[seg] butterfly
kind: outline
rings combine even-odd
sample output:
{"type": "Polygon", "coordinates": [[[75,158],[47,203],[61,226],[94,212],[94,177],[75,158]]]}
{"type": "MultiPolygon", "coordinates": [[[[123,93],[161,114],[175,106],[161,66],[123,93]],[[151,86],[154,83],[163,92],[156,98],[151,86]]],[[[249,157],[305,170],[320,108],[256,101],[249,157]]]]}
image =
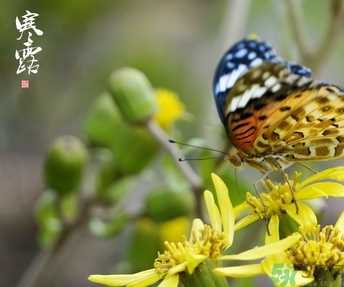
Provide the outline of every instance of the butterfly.
{"type": "Polygon", "coordinates": [[[280,168],[283,164],[297,161],[334,159],[343,156],[344,148],[344,90],[334,85],[316,81],[312,77],[311,70],[303,66],[286,61],[279,56],[269,43],[262,41],[256,37],[248,37],[234,44],[222,57],[216,69],[213,82],[213,92],[219,116],[225,128],[230,142],[232,146],[229,152],[228,159],[236,166],[246,163],[265,173],[272,169],[280,168]]]}

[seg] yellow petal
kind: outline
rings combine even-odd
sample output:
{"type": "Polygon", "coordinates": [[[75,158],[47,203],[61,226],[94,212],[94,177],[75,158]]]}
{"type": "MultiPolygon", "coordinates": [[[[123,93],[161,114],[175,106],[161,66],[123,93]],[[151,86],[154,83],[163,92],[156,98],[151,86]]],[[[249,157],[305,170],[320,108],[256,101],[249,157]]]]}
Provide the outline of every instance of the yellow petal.
{"type": "Polygon", "coordinates": [[[309,185],[306,186],[300,190],[298,190],[295,194],[296,199],[301,200],[309,199],[313,199],[321,197],[344,197],[344,185],[339,183],[333,182],[320,182],[309,185]]]}
{"type": "Polygon", "coordinates": [[[255,222],[259,219],[259,216],[255,214],[250,214],[240,220],[235,224],[235,226],[234,230],[237,231],[255,222]]]}
{"type": "Polygon", "coordinates": [[[234,214],[233,207],[228,194],[228,190],[225,184],[220,177],[213,173],[212,174],[212,178],[215,188],[217,196],[218,203],[221,215],[223,228],[223,231],[227,237],[228,243],[227,245],[230,246],[232,245],[234,234],[234,228],[235,218],[234,214]]]}
{"type": "Polygon", "coordinates": [[[246,210],[250,208],[249,204],[245,201],[244,202],[234,207],[234,213],[236,218],[240,216],[242,212],[243,213],[246,210]]]}
{"type": "Polygon", "coordinates": [[[144,287],[149,286],[154,284],[161,279],[161,275],[156,273],[154,276],[152,276],[148,277],[143,280],[136,280],[131,282],[126,286],[129,287],[144,287]]]}
{"type": "Polygon", "coordinates": [[[185,261],[184,263],[179,264],[169,269],[168,274],[170,276],[174,275],[181,272],[185,271],[186,265],[185,261]]]}
{"type": "Polygon", "coordinates": [[[268,231],[266,232],[265,239],[265,244],[269,244],[275,242],[277,242],[279,239],[279,219],[278,215],[274,215],[270,218],[268,226],[268,231]]]}
{"type": "Polygon", "coordinates": [[[160,278],[160,274],[159,276],[156,272],[155,269],[150,269],[145,271],[137,273],[131,274],[105,275],[89,275],[88,280],[95,283],[102,284],[108,286],[123,286],[127,285],[132,282],[135,282],[144,281],[147,279],[157,279],[153,282],[157,282],[160,278]]]}
{"type": "Polygon", "coordinates": [[[194,218],[192,225],[190,235],[190,241],[194,242],[200,240],[202,236],[202,233],[204,229],[204,224],[201,219],[197,218],[195,220],[194,218]]]}
{"type": "Polygon", "coordinates": [[[222,231],[221,216],[218,208],[216,204],[213,196],[211,192],[207,190],[204,193],[204,198],[210,221],[212,226],[217,232],[221,232],[222,231]]]}
{"type": "Polygon", "coordinates": [[[289,283],[284,282],[284,285],[282,284],[278,285],[275,281],[275,286],[291,287],[302,286],[306,285],[310,283],[315,279],[307,273],[302,271],[295,271],[292,264],[291,263],[288,259],[285,253],[282,253],[277,255],[271,256],[262,261],[262,268],[267,275],[273,279],[277,276],[274,274],[273,269],[277,267],[276,266],[280,265],[281,268],[288,268],[290,273],[291,272],[295,274],[295,281],[291,280],[287,282],[289,283]]]}
{"type": "Polygon", "coordinates": [[[295,220],[298,224],[304,227],[309,227],[317,225],[317,219],[315,214],[311,208],[306,204],[302,202],[298,201],[297,204],[297,209],[294,203],[285,206],[285,210],[289,216],[295,220]]]}
{"type": "Polygon", "coordinates": [[[343,211],[340,216],[336,223],[335,227],[337,227],[343,234],[344,232],[344,211],[343,211]]]}
{"type": "Polygon", "coordinates": [[[344,167],[336,167],[334,168],[330,168],[323,171],[317,173],[309,177],[300,184],[300,187],[303,187],[311,183],[322,180],[329,179],[333,180],[342,181],[344,180],[344,167]]]}
{"type": "Polygon", "coordinates": [[[263,269],[265,273],[271,277],[273,268],[274,265],[279,264],[284,264],[288,266],[292,266],[292,264],[285,252],[281,252],[281,253],[276,254],[268,257],[264,259],[261,263],[263,269]]]}
{"type": "Polygon", "coordinates": [[[216,268],[212,271],[216,274],[222,276],[237,278],[249,277],[256,276],[262,274],[263,274],[263,270],[260,264],[249,264],[251,265],[246,265],[231,267],[216,268]]]}
{"type": "Polygon", "coordinates": [[[177,275],[173,275],[175,276],[171,276],[164,279],[158,286],[159,287],[177,287],[179,282],[179,276],[177,275]]]}
{"type": "MultiPolygon", "coordinates": [[[[304,286],[309,284],[314,281],[314,277],[307,273],[302,271],[296,271],[295,282],[296,286],[304,286]]],[[[295,286],[291,286],[289,287],[293,287],[295,286]]]]}
{"type": "Polygon", "coordinates": [[[256,247],[247,251],[234,255],[226,255],[219,258],[222,260],[253,260],[280,253],[287,249],[293,245],[300,239],[301,235],[297,233],[295,233],[283,239],[260,247],[256,247]]]}
{"type": "Polygon", "coordinates": [[[194,271],[198,266],[200,264],[207,259],[207,256],[203,255],[192,255],[187,258],[186,267],[189,274],[192,274],[194,271]]]}

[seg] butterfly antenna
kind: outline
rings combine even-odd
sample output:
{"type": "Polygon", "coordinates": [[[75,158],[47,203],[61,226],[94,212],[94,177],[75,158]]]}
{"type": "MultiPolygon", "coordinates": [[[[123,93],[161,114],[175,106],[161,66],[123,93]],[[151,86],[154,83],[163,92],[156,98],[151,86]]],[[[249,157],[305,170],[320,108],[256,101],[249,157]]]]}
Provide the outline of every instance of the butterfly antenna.
{"type": "Polygon", "coordinates": [[[223,151],[216,149],[208,147],[201,146],[190,144],[185,143],[173,140],[174,139],[170,139],[168,140],[170,143],[186,146],[200,149],[207,150],[220,153],[225,155],[229,154],[224,151],[223,151]]]}
{"type": "Polygon", "coordinates": [[[217,159],[217,157],[205,157],[203,158],[179,158],[178,160],[179,162],[190,161],[197,161],[204,160],[217,159]]]}

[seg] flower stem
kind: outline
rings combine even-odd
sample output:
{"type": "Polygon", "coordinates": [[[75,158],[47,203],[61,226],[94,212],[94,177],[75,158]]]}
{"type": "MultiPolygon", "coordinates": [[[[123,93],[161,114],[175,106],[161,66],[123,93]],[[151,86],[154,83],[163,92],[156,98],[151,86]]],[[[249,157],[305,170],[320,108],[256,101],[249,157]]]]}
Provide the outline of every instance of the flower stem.
{"type": "Polygon", "coordinates": [[[215,275],[212,271],[215,266],[213,262],[209,260],[196,267],[198,268],[191,274],[189,274],[185,273],[185,274],[182,278],[183,285],[186,287],[228,287],[228,284],[225,278],[221,276],[215,275]]]}
{"type": "Polygon", "coordinates": [[[342,278],[341,274],[334,274],[328,271],[324,271],[318,275],[314,282],[309,285],[309,287],[341,287],[342,285],[342,278]]]}

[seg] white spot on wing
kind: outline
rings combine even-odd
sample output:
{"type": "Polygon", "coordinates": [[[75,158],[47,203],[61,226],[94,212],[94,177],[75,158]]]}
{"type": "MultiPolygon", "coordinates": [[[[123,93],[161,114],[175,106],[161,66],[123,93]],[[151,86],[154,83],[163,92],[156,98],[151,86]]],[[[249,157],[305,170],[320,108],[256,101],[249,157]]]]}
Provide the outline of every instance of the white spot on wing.
{"type": "Polygon", "coordinates": [[[249,61],[250,60],[254,60],[252,59],[256,58],[256,56],[257,56],[255,52],[250,52],[248,56],[249,61]]]}
{"type": "Polygon", "coordinates": [[[251,67],[255,67],[263,63],[263,60],[261,58],[257,58],[251,62],[250,65],[251,67]]]}
{"type": "Polygon", "coordinates": [[[306,77],[302,77],[298,80],[297,84],[299,87],[304,85],[312,81],[311,80],[311,79],[306,77]]]}
{"type": "Polygon", "coordinates": [[[247,66],[242,64],[240,64],[238,68],[229,73],[223,75],[219,78],[218,82],[215,87],[215,92],[216,94],[227,91],[228,90],[233,87],[233,86],[238,79],[242,74],[248,70],[247,66]]]}
{"type": "Polygon", "coordinates": [[[258,86],[256,87],[254,92],[252,96],[252,99],[257,98],[258,98],[262,97],[267,90],[267,88],[265,87],[260,86],[256,85],[258,86]]]}
{"type": "Polygon", "coordinates": [[[298,75],[294,74],[289,74],[287,78],[284,80],[288,83],[291,84],[295,82],[299,77],[298,75]]]}
{"type": "Polygon", "coordinates": [[[276,92],[281,88],[281,84],[278,83],[272,87],[271,90],[274,94],[276,92]]]}
{"type": "Polygon", "coordinates": [[[232,60],[233,56],[233,55],[234,54],[231,53],[227,54],[228,55],[224,58],[227,60],[232,60]]]}
{"type": "Polygon", "coordinates": [[[231,69],[235,67],[235,64],[231,62],[227,62],[227,67],[231,69]]]}
{"type": "Polygon", "coordinates": [[[271,87],[275,84],[277,83],[277,78],[273,76],[270,77],[266,80],[264,84],[266,85],[264,86],[271,87]]]}
{"type": "Polygon", "coordinates": [[[237,109],[237,105],[238,105],[241,99],[241,96],[236,96],[238,97],[234,97],[232,100],[229,108],[229,112],[233,112],[237,109]]]}
{"type": "Polygon", "coordinates": [[[251,98],[252,94],[252,88],[250,89],[245,91],[243,95],[242,95],[239,103],[237,107],[238,108],[244,108],[247,104],[251,98]]]}
{"type": "Polygon", "coordinates": [[[247,49],[241,49],[234,55],[238,58],[241,58],[245,56],[247,53],[247,49]]]}

